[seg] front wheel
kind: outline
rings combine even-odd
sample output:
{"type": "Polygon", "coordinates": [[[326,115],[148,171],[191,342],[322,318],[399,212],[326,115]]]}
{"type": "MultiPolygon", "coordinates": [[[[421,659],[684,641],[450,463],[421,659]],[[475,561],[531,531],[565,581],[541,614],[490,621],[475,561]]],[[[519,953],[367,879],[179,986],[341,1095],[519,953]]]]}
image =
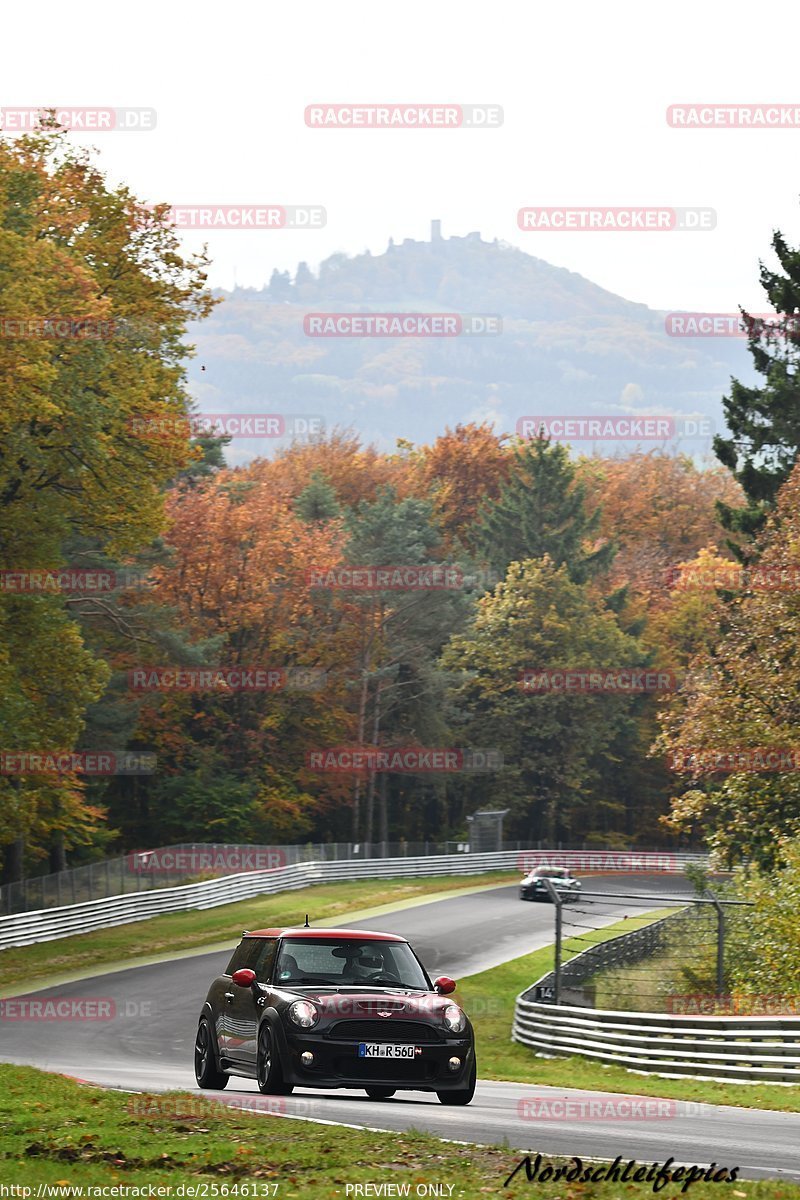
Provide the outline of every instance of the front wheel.
{"type": "Polygon", "coordinates": [[[224,1089],[229,1081],[229,1076],[218,1069],[213,1045],[211,1028],[207,1019],[203,1018],[199,1024],[196,1038],[194,1059],[195,1075],[198,1084],[201,1088],[219,1090],[224,1089]]]}
{"type": "Polygon", "coordinates": [[[442,1091],[437,1092],[438,1099],[444,1105],[466,1105],[470,1103],[474,1096],[476,1085],[476,1064],[474,1061],[468,1084],[466,1088],[458,1090],[442,1091]]]}
{"type": "Polygon", "coordinates": [[[387,1087],[375,1086],[365,1087],[366,1093],[370,1099],[377,1100],[383,1100],[391,1098],[395,1094],[396,1089],[387,1087]]]}
{"type": "Polygon", "coordinates": [[[284,1082],[279,1056],[273,1035],[269,1025],[263,1024],[259,1033],[257,1059],[257,1081],[259,1090],[262,1094],[287,1095],[293,1091],[293,1085],[284,1082]]]}

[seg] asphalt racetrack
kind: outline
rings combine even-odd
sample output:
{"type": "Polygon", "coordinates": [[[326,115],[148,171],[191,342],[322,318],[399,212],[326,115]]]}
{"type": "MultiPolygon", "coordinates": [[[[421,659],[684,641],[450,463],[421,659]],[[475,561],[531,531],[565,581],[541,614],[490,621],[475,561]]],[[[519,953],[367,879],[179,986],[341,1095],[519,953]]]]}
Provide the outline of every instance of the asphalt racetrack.
{"type": "MultiPolygon", "coordinates": [[[[473,1101],[467,1108],[444,1108],[433,1093],[401,1092],[386,1102],[371,1101],[361,1091],[318,1092],[298,1089],[289,1097],[261,1097],[254,1081],[232,1078],[225,1092],[201,1094],[281,1118],[294,1118],[394,1130],[416,1127],[447,1138],[482,1143],[506,1142],[515,1149],[613,1159],[618,1154],[647,1164],[673,1156],[677,1162],[740,1167],[740,1176],[800,1179],[800,1115],[670,1101],[626,1114],[619,1094],[609,1095],[618,1115],[609,1117],[599,1094],[527,1084],[480,1081],[473,1101]],[[600,1103],[589,1113],[580,1104],[589,1098],[600,1103]]],[[[0,1060],[32,1066],[127,1090],[154,1092],[177,1088],[198,1093],[193,1074],[193,1047],[197,1019],[210,982],[226,965],[230,952],[216,952],[120,970],[36,992],[37,997],[111,998],[117,1015],[110,1021],[0,1021],[0,1060]]],[[[456,979],[494,966],[553,942],[553,912],[551,905],[520,902],[515,885],[503,887],[426,903],[345,925],[399,933],[410,940],[431,975],[450,974],[456,979]]],[[[583,878],[584,891],[644,892],[670,896],[689,889],[682,876],[640,875],[583,878]]],[[[646,910],[623,899],[597,902],[592,924],[607,924],[646,910]]],[[[232,931],[231,948],[238,942],[239,929],[232,931]]],[[[636,1095],[635,1076],[631,1074],[631,1094],[636,1095]]]]}

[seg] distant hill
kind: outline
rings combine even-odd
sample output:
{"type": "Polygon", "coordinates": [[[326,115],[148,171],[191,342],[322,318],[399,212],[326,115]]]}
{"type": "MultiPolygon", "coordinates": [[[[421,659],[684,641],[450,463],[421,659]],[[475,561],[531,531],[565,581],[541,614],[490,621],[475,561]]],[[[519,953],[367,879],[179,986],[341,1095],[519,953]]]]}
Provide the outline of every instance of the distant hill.
{"type": "MultiPolygon", "coordinates": [[[[721,426],[721,400],[732,374],[746,380],[753,378],[745,343],[739,339],[683,339],[667,336],[663,313],[623,299],[580,276],[500,242],[485,242],[476,234],[445,239],[434,222],[431,241],[390,243],[384,255],[332,256],[322,263],[317,277],[301,262],[294,277],[276,272],[267,287],[220,293],[225,299],[208,321],[191,331],[199,352],[189,371],[194,395],[201,412],[318,414],[330,425],[349,426],[386,449],[400,436],[420,444],[460,421],[489,419],[498,430],[514,432],[518,418],[530,415],[650,414],[705,418],[721,426]],[[496,336],[370,338],[312,337],[303,332],[306,313],[433,312],[500,315],[503,332],[496,336]]],[[[237,439],[227,453],[232,463],[270,452],[274,442],[237,439]]],[[[669,447],[703,455],[709,444],[689,441],[669,447]]],[[[576,451],[592,451],[591,443],[575,443],[576,451]]],[[[613,453],[613,443],[593,447],[613,453]]]]}

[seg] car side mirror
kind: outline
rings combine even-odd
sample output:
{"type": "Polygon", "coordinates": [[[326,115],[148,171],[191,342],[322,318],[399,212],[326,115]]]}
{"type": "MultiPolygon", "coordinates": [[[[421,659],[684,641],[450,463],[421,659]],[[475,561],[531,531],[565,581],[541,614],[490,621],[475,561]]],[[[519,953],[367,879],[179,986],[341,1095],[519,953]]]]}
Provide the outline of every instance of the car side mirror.
{"type": "Polygon", "coordinates": [[[242,968],[235,971],[232,976],[233,983],[242,988],[248,988],[252,986],[256,979],[256,974],[251,968],[242,968]]]}
{"type": "Polygon", "coordinates": [[[448,995],[455,991],[456,987],[455,981],[449,977],[445,976],[441,976],[434,981],[434,987],[437,993],[441,995],[448,995]]]}

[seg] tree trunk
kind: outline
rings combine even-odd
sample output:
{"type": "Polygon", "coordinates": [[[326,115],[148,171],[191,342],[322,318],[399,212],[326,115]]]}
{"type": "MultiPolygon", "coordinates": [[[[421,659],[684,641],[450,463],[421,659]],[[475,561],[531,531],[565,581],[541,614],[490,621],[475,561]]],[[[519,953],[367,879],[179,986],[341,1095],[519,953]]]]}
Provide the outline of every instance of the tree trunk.
{"type": "Polygon", "coordinates": [[[55,837],[49,852],[49,861],[51,873],[57,873],[67,870],[67,863],[63,832],[59,832],[55,837]]]}
{"type": "Polygon", "coordinates": [[[388,816],[387,793],[387,775],[384,771],[381,775],[379,789],[379,813],[380,839],[385,851],[386,842],[388,844],[388,816]]]}
{"type": "MultiPolygon", "coordinates": [[[[362,680],[359,700],[357,738],[357,747],[363,746],[365,726],[368,689],[368,679],[366,664],[362,661],[362,680]]],[[[360,775],[356,775],[355,781],[352,820],[352,841],[357,844],[360,834],[360,813],[361,779],[360,775]]]]}
{"type": "MultiPolygon", "coordinates": [[[[376,771],[372,770],[369,777],[367,793],[366,832],[365,839],[367,843],[371,844],[373,840],[374,822],[374,808],[376,771]]],[[[372,737],[372,745],[377,747],[380,731],[380,720],[381,714],[380,705],[383,682],[380,678],[377,683],[375,692],[372,737]]]]}
{"type": "Polygon", "coordinates": [[[17,883],[23,879],[24,869],[24,855],[25,841],[21,836],[5,846],[2,875],[2,884],[17,883]]]}
{"type": "Polygon", "coordinates": [[[548,797],[545,798],[543,804],[541,829],[542,833],[542,838],[547,848],[555,848],[556,828],[556,800],[555,795],[551,793],[548,797]]]}

